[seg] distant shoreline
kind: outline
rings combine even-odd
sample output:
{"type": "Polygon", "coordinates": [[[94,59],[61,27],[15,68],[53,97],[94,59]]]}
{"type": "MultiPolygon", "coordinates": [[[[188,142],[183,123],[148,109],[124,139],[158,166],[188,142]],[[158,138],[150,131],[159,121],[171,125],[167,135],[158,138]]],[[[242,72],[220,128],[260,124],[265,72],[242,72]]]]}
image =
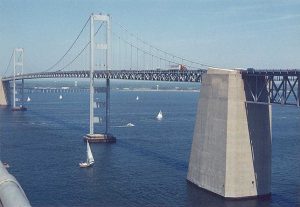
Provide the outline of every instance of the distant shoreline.
{"type": "Polygon", "coordinates": [[[200,90],[185,90],[169,89],[158,89],[160,90],[154,89],[113,89],[111,90],[118,91],[124,91],[131,92],[135,91],[142,92],[200,92],[200,90]]]}
{"type": "MultiPolygon", "coordinates": [[[[111,88],[111,91],[115,91],[130,92],[169,92],[192,92],[197,93],[195,92],[200,92],[200,89],[196,90],[198,89],[159,89],[141,88],[111,88]]],[[[32,88],[25,88],[25,90],[40,91],[50,91],[65,92],[75,90],[80,90],[87,91],[90,89],[88,88],[81,88],[67,87],[51,88],[36,87],[32,88]]]]}

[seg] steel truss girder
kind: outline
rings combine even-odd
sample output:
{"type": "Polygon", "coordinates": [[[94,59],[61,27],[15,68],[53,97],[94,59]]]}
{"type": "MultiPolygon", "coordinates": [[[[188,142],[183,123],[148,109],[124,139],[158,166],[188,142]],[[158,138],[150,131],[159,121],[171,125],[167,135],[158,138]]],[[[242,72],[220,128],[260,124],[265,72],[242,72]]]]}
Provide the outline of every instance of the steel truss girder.
{"type": "MultiPolygon", "coordinates": [[[[166,70],[162,71],[150,70],[113,70],[107,71],[103,70],[99,70],[94,72],[94,78],[103,79],[109,78],[110,79],[138,80],[160,81],[189,82],[201,82],[201,77],[207,70],[193,70],[181,72],[177,72],[166,70]]],[[[90,76],[89,71],[58,71],[54,72],[30,73],[29,74],[17,75],[15,80],[26,79],[52,78],[89,78],[90,76]]],[[[5,77],[1,80],[6,81],[11,81],[13,77],[5,77]]]]}
{"type": "Polygon", "coordinates": [[[244,81],[247,101],[253,102],[264,103],[270,103],[286,105],[295,105],[300,106],[300,90],[299,81],[300,77],[299,75],[295,76],[296,75],[290,76],[286,75],[280,76],[276,75],[245,75],[244,73],[243,77],[244,81]],[[260,84],[256,83],[260,82],[260,84]]]}

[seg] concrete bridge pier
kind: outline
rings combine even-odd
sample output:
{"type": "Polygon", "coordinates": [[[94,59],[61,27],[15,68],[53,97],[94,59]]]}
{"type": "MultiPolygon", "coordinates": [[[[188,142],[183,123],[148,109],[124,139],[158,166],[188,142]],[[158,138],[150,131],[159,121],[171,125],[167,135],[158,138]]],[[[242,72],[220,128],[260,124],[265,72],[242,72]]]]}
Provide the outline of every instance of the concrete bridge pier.
{"type": "Polygon", "coordinates": [[[10,88],[9,81],[0,81],[0,106],[6,106],[10,105],[10,95],[9,90],[10,88]]]}
{"type": "Polygon", "coordinates": [[[242,77],[240,71],[210,68],[203,76],[200,96],[198,106],[192,146],[189,163],[187,179],[191,182],[200,187],[226,198],[237,198],[252,197],[268,195],[271,193],[271,106],[268,102],[268,94],[265,78],[249,77],[242,77]],[[259,99],[264,101],[264,103],[255,102],[259,99]]]}

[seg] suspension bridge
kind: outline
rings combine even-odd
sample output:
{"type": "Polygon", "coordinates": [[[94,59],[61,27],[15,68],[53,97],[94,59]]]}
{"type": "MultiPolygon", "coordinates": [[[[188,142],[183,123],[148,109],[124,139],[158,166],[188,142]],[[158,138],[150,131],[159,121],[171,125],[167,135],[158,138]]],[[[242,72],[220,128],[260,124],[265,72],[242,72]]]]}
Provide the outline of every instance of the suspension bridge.
{"type": "Polygon", "coordinates": [[[197,185],[222,196],[235,198],[270,194],[271,164],[271,104],[294,105],[300,107],[300,87],[299,83],[300,71],[296,69],[219,69],[207,64],[187,59],[165,51],[145,41],[122,25],[116,22],[113,31],[111,25],[111,16],[103,14],[92,14],[87,20],[73,42],[63,55],[51,66],[39,72],[29,73],[24,72],[24,48],[16,48],[11,55],[6,71],[1,79],[0,94],[0,105],[12,105],[12,110],[17,111],[25,110],[24,99],[24,81],[30,79],[84,78],[89,79],[90,127],[85,139],[91,142],[115,142],[116,138],[109,132],[110,106],[110,79],[155,81],[201,82],[201,90],[187,179],[197,185]],[[94,132],[94,109],[100,105],[105,107],[105,132],[101,133],[94,132]],[[100,90],[94,87],[96,78],[105,80],[105,86],[100,90]],[[105,100],[101,103],[94,99],[97,92],[105,93],[105,100]],[[21,82],[20,86],[21,98],[17,99],[17,82],[21,82]]]}

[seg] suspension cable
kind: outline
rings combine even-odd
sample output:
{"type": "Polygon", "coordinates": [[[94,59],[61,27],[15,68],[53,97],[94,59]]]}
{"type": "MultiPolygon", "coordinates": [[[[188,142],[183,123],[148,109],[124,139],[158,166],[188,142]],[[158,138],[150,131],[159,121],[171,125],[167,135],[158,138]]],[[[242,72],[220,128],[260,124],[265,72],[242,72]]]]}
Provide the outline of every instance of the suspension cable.
{"type": "Polygon", "coordinates": [[[70,62],[65,65],[60,69],[55,72],[58,72],[63,70],[74,62],[84,51],[90,44],[90,40],[84,47],[75,57],[76,58],[73,58],[70,62]]]}
{"type": "MultiPolygon", "coordinates": [[[[118,38],[119,38],[127,44],[136,49],[138,53],[138,51],[140,51],[155,58],[157,58],[158,61],[159,59],[159,67],[161,67],[161,61],[167,61],[174,64],[182,64],[179,62],[173,61],[166,59],[166,58],[155,55],[154,54],[140,48],[134,45],[121,37],[117,34],[113,32],[111,33],[118,38]]],[[[200,68],[189,65],[185,65],[191,68],[200,69],[202,68],[200,68]]]]}
{"type": "MultiPolygon", "coordinates": [[[[74,58],[68,63],[60,69],[55,72],[58,72],[63,70],[74,62],[83,52],[90,44],[91,41],[88,41],[88,42],[83,48],[75,57],[76,58],[74,58]]],[[[94,36],[96,36],[103,24],[103,21],[100,26],[99,26],[97,30],[94,34],[94,36]]]]}
{"type": "Polygon", "coordinates": [[[5,76],[9,68],[13,57],[14,51],[13,51],[11,55],[10,59],[5,72],[4,71],[3,76],[5,76]]]}
{"type": "Polygon", "coordinates": [[[77,36],[76,38],[68,49],[60,59],[53,65],[44,71],[45,72],[47,72],[52,69],[60,63],[63,59],[69,52],[73,47],[83,32],[87,25],[90,20],[90,18],[88,18],[80,32],[77,36]]]}
{"type": "Polygon", "coordinates": [[[212,67],[213,66],[209,65],[206,64],[193,61],[187,59],[170,53],[163,50],[159,48],[154,46],[140,38],[136,35],[132,33],[126,28],[122,25],[120,23],[116,22],[116,24],[117,24],[126,32],[133,37],[140,41],[144,44],[149,46],[159,51],[168,55],[169,56],[189,62],[193,64],[196,64],[202,66],[208,67],[212,67]]]}

